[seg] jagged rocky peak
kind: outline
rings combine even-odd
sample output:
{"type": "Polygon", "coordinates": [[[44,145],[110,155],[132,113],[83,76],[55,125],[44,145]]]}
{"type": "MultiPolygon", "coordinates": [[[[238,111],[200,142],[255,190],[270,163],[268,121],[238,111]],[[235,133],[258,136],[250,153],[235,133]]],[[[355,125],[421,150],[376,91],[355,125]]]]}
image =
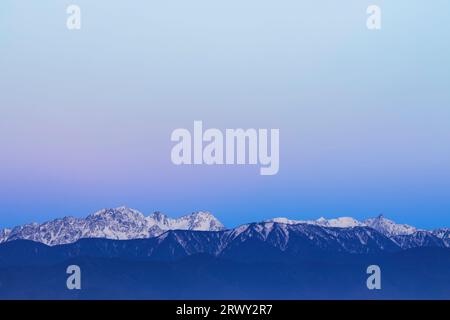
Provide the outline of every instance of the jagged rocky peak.
{"type": "Polygon", "coordinates": [[[125,206],[114,208],[109,208],[100,210],[88,216],[87,219],[99,219],[97,218],[112,220],[117,220],[119,221],[123,219],[130,220],[141,219],[145,218],[144,214],[136,210],[129,208],[125,206]]]}
{"type": "Polygon", "coordinates": [[[398,224],[393,221],[388,219],[384,217],[385,216],[381,214],[376,217],[368,219],[363,222],[366,225],[386,235],[391,237],[401,235],[410,235],[419,230],[414,227],[406,224],[398,224]]]}
{"type": "Polygon", "coordinates": [[[225,229],[224,225],[212,214],[206,211],[198,211],[182,217],[178,219],[177,224],[182,227],[182,226],[186,227],[183,229],[189,229],[203,231],[219,231],[225,229]]]}

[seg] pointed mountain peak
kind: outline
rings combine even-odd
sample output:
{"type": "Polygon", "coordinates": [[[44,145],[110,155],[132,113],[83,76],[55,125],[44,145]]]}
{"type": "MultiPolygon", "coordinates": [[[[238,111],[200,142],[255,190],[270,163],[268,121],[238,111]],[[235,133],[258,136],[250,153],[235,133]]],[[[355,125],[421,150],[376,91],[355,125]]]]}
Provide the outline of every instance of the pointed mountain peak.
{"type": "Polygon", "coordinates": [[[414,233],[419,230],[412,226],[405,224],[398,224],[391,220],[384,217],[385,216],[381,214],[376,217],[365,220],[364,223],[368,226],[376,230],[389,237],[401,235],[408,235],[414,233]]]}
{"type": "Polygon", "coordinates": [[[197,211],[190,214],[177,219],[179,221],[179,225],[185,227],[185,229],[192,229],[204,231],[217,231],[225,229],[224,225],[211,213],[207,211],[197,211]]]}

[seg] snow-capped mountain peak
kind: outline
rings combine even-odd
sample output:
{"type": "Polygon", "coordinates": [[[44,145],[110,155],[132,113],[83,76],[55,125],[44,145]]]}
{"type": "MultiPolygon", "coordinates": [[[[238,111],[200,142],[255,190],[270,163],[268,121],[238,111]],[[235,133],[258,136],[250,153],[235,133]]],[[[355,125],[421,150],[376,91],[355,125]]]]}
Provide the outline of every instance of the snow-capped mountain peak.
{"type": "Polygon", "coordinates": [[[0,243],[20,239],[25,239],[43,243],[49,245],[55,245],[72,243],[77,241],[82,238],[101,238],[121,240],[147,238],[157,236],[169,230],[188,230],[217,231],[225,228],[211,213],[203,212],[198,212],[175,219],[170,218],[160,212],[156,212],[147,217],[139,211],[124,206],[113,209],[103,209],[89,215],[85,219],[70,217],[65,217],[61,219],[57,219],[40,224],[34,223],[16,227],[11,230],[8,229],[0,230],[0,243]]]}
{"type": "Polygon", "coordinates": [[[140,212],[136,210],[125,207],[119,207],[114,209],[103,209],[92,214],[87,217],[86,220],[95,221],[100,221],[98,220],[120,223],[124,221],[138,221],[142,222],[145,220],[145,216],[140,212]]]}
{"type": "Polygon", "coordinates": [[[347,228],[361,226],[365,226],[365,224],[353,218],[349,217],[339,217],[341,218],[332,219],[328,220],[324,218],[321,218],[315,221],[318,225],[332,227],[343,228],[347,228]]]}
{"type": "Polygon", "coordinates": [[[97,216],[109,216],[113,217],[116,216],[129,217],[133,218],[137,216],[141,217],[145,216],[142,213],[136,210],[129,208],[125,206],[120,206],[122,207],[103,209],[98,211],[88,216],[88,217],[97,216]]]}
{"type": "Polygon", "coordinates": [[[380,215],[375,218],[368,219],[363,222],[366,225],[390,237],[401,235],[409,235],[414,233],[419,230],[412,226],[405,224],[398,224],[391,220],[387,219],[382,215],[380,215]]]}
{"type": "Polygon", "coordinates": [[[172,229],[192,230],[209,231],[216,231],[223,230],[224,228],[223,224],[209,212],[198,211],[175,220],[172,223],[172,229]]]}

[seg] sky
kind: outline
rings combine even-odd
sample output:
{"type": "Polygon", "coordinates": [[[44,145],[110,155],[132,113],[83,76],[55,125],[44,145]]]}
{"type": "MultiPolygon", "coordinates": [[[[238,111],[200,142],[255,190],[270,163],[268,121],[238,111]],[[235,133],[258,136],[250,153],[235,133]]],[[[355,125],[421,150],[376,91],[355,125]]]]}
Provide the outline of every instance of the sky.
{"type": "Polygon", "coordinates": [[[450,1],[321,0],[313,1],[284,0],[170,1],[2,0],[0,8],[0,228],[36,221],[40,222],[68,215],[83,217],[102,208],[126,205],[148,214],[158,210],[175,217],[199,210],[209,210],[228,226],[282,216],[294,219],[347,216],[362,219],[382,214],[391,219],[425,228],[450,226],[450,1]],[[170,160],[171,132],[178,128],[192,129],[194,120],[202,120],[205,128],[278,128],[280,132],[280,170],[276,176],[260,176],[258,166],[174,166],[170,160]],[[66,7],[75,3],[81,7],[82,30],[70,31],[66,29],[66,7]],[[368,31],[366,8],[373,3],[382,9],[382,29],[377,31],[368,31]]]}

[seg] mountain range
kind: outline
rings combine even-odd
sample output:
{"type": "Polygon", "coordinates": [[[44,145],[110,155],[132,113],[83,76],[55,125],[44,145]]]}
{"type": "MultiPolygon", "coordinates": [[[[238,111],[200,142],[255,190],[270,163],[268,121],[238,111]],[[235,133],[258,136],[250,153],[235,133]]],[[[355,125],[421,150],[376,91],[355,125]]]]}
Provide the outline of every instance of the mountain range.
{"type": "Polygon", "coordinates": [[[281,218],[241,225],[234,228],[226,228],[209,212],[196,212],[174,220],[159,212],[146,216],[136,210],[121,207],[101,210],[83,219],[68,217],[39,224],[31,224],[0,231],[0,299],[450,299],[450,229],[421,230],[408,225],[398,224],[382,216],[361,221],[349,217],[300,221],[281,218]],[[81,266],[83,289],[71,291],[65,287],[67,266],[73,264],[81,266]],[[380,266],[382,274],[382,290],[370,290],[366,287],[367,267],[373,264],[380,266]]]}
{"type": "Polygon", "coordinates": [[[147,216],[136,210],[125,207],[121,207],[113,209],[103,209],[84,218],[66,217],[39,224],[35,223],[19,226],[9,229],[0,230],[0,243],[8,242],[16,240],[30,240],[51,246],[69,244],[85,238],[98,238],[120,240],[144,239],[162,236],[168,231],[175,230],[208,231],[227,231],[220,234],[224,241],[254,229],[254,236],[266,237],[274,230],[279,230],[284,236],[296,231],[319,239],[325,235],[332,238],[337,235],[361,233],[359,237],[353,239],[353,243],[362,243],[369,238],[384,236],[391,246],[406,249],[425,246],[440,247],[450,247],[450,228],[444,228],[430,231],[418,229],[412,226],[404,224],[398,224],[386,218],[382,215],[362,221],[349,217],[344,217],[333,219],[320,218],[316,220],[291,220],[287,218],[276,218],[262,222],[242,225],[232,229],[226,229],[222,223],[210,213],[200,211],[174,219],[160,212],[156,212],[147,216]]]}
{"type": "Polygon", "coordinates": [[[170,218],[159,211],[147,216],[136,210],[125,207],[120,207],[113,209],[104,209],[94,213],[84,218],[66,217],[47,222],[40,224],[34,223],[7,229],[0,230],[0,243],[15,240],[30,240],[46,244],[51,246],[72,243],[84,238],[101,238],[122,240],[148,238],[158,236],[168,230],[183,230],[216,231],[223,230],[224,226],[211,214],[207,212],[197,212],[175,219],[170,218]]]}

